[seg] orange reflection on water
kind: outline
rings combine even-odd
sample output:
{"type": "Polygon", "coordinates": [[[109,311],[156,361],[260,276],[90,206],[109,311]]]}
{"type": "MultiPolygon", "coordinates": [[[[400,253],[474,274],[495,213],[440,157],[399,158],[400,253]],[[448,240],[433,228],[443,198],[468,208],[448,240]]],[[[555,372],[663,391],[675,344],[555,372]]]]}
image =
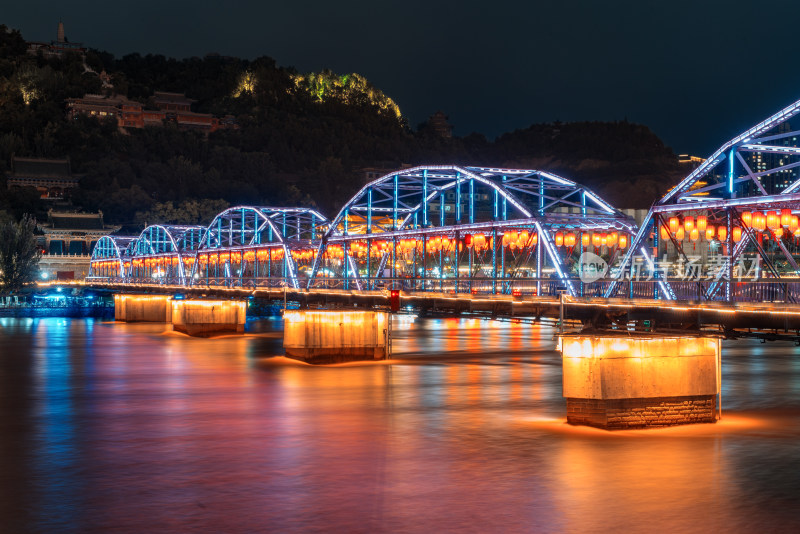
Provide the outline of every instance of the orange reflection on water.
{"type": "Polygon", "coordinates": [[[399,348],[393,361],[312,366],[282,357],[279,335],[250,335],[203,340],[163,333],[163,325],[61,324],[54,322],[4,337],[0,373],[3,389],[0,423],[14,440],[2,440],[0,463],[6,478],[0,502],[3,518],[22,518],[16,531],[150,531],[155,523],[177,531],[255,532],[259,531],[538,532],[619,532],[796,531],[799,485],[794,467],[800,435],[794,379],[800,370],[783,349],[776,349],[761,363],[772,391],[782,392],[786,408],[742,413],[741,404],[765,399],[749,396],[748,375],[727,377],[739,386],[726,394],[732,408],[719,423],[658,430],[611,432],[564,424],[560,358],[553,350],[552,329],[485,322],[459,323],[425,319],[396,330],[399,348]],[[28,510],[34,510],[43,520],[29,525],[28,510]]]}

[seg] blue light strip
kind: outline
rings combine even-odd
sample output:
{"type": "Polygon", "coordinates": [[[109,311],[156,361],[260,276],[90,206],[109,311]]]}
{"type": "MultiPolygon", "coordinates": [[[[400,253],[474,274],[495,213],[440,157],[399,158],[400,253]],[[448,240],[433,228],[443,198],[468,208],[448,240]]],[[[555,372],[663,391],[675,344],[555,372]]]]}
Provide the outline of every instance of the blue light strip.
{"type": "Polygon", "coordinates": [[[469,220],[470,224],[474,224],[475,221],[474,216],[475,215],[474,210],[474,179],[470,178],[469,183],[469,220]]]}
{"type": "Polygon", "coordinates": [[[398,190],[399,188],[398,183],[399,177],[396,173],[394,176],[394,184],[393,207],[393,228],[397,230],[398,224],[397,225],[398,214],[398,196],[399,198],[398,190]]]}
{"type": "Polygon", "coordinates": [[[372,196],[373,198],[372,191],[372,187],[368,191],[368,202],[367,209],[368,213],[367,228],[367,233],[370,234],[372,233],[372,196]]]}
{"type": "Polygon", "coordinates": [[[456,222],[461,224],[461,188],[460,173],[457,173],[456,176],[457,183],[456,188],[456,195],[455,199],[456,205],[456,222]]]}
{"type": "MultiPolygon", "coordinates": [[[[503,208],[502,217],[504,221],[507,220],[507,199],[505,196],[503,199],[503,208]]],[[[502,177],[502,183],[505,185],[507,178],[504,174],[502,177]]]]}
{"type": "Polygon", "coordinates": [[[729,167],[728,188],[729,192],[733,198],[734,186],[734,157],[735,149],[731,148],[729,155],[729,167]]]}
{"type": "Polygon", "coordinates": [[[428,227],[427,206],[427,198],[428,196],[427,191],[428,183],[427,179],[428,173],[427,169],[423,171],[423,190],[422,199],[423,207],[422,205],[423,211],[423,227],[428,227]]]}

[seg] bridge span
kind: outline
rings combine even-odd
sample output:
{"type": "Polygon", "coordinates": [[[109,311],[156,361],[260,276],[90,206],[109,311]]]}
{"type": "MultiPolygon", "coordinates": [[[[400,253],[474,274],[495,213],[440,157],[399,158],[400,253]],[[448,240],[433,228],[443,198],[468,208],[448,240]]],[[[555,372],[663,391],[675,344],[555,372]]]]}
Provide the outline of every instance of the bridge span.
{"type": "Polygon", "coordinates": [[[727,320],[705,319],[707,312],[699,313],[701,325],[716,324],[729,335],[752,327],[796,332],[789,305],[800,303],[800,154],[796,132],[787,125],[800,111],[799,100],[727,142],[654,205],[640,225],[581,184],[544,170],[441,165],[428,165],[394,171],[364,186],[332,219],[311,208],[239,206],[222,211],[208,226],[151,225],[136,236],[106,236],[94,248],[88,283],[128,291],[172,290],[200,294],[284,295],[304,306],[386,304],[386,290],[400,290],[402,302],[424,313],[438,310],[506,316],[554,317],[553,302],[565,294],[567,319],[578,317],[586,326],[603,327],[623,321],[613,298],[632,303],[627,316],[654,314],[655,324],[691,328],[692,317],[677,319],[663,310],[727,308],[710,314],[727,320]],[[575,312],[578,303],[589,311],[575,312]]]}
{"type": "Polygon", "coordinates": [[[377,358],[389,355],[391,322],[384,311],[411,310],[419,314],[463,314],[558,324],[568,422],[616,429],[716,421],[721,414],[721,337],[757,336],[763,340],[788,339],[800,344],[800,160],[799,134],[786,122],[800,113],[800,100],[725,143],[652,207],[640,225],[587,188],[548,171],[431,164],[393,172],[366,185],[331,220],[312,208],[237,206],[221,212],[207,227],[153,225],[137,236],[108,236],[100,240],[93,253],[88,284],[122,293],[155,293],[196,297],[183,303],[166,298],[117,298],[126,315],[170,318],[174,328],[203,334],[220,327],[242,331],[247,298],[295,303],[302,311],[285,315],[284,345],[288,355],[320,364],[319,358],[377,358]]]}
{"type": "Polygon", "coordinates": [[[573,297],[563,293],[555,296],[466,294],[429,291],[421,292],[397,291],[393,299],[392,290],[295,289],[285,286],[281,288],[260,288],[164,285],[136,285],[94,282],[92,286],[116,293],[147,294],[202,299],[254,299],[281,307],[286,305],[303,309],[383,309],[426,316],[467,316],[563,326],[562,331],[579,330],[612,333],[680,333],[690,335],[712,334],[731,339],[747,337],[769,340],[789,340],[800,344],[800,306],[791,303],[771,302],[734,303],[694,301],[666,302],[645,298],[573,297]]]}

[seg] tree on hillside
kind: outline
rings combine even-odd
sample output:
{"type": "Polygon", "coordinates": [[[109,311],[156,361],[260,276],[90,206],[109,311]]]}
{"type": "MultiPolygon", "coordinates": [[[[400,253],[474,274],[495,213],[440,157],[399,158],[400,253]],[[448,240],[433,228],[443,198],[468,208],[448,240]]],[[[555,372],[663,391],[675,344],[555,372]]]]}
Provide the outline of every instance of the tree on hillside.
{"type": "Polygon", "coordinates": [[[35,280],[40,256],[40,252],[37,247],[34,232],[36,226],[35,219],[26,214],[19,223],[10,220],[0,223],[0,291],[4,293],[12,293],[20,290],[22,286],[35,280]]]}
{"type": "Polygon", "coordinates": [[[208,225],[215,216],[229,207],[229,203],[221,199],[203,199],[199,200],[189,199],[179,203],[177,206],[171,201],[163,203],[155,203],[150,210],[136,212],[136,222],[143,226],[149,224],[193,224],[208,225]]]}

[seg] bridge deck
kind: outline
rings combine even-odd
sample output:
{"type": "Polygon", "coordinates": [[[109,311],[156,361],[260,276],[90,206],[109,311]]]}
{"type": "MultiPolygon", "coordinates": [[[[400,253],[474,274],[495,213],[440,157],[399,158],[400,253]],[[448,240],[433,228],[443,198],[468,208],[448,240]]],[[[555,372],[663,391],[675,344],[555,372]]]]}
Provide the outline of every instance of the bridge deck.
{"type": "MultiPolygon", "coordinates": [[[[768,339],[782,338],[800,340],[800,305],[788,303],[739,303],[696,301],[655,301],[647,299],[616,299],[542,296],[480,295],[427,292],[403,292],[399,295],[401,309],[426,314],[451,315],[477,315],[489,317],[509,317],[556,321],[563,317],[565,323],[600,329],[623,329],[631,327],[648,330],[689,330],[714,329],[732,337],[751,335],[768,339]]],[[[296,303],[302,307],[386,307],[390,305],[390,293],[385,290],[298,289],[288,288],[188,287],[177,285],[137,285],[94,282],[91,287],[122,293],[178,294],[196,297],[251,298],[270,301],[296,303]]]]}

